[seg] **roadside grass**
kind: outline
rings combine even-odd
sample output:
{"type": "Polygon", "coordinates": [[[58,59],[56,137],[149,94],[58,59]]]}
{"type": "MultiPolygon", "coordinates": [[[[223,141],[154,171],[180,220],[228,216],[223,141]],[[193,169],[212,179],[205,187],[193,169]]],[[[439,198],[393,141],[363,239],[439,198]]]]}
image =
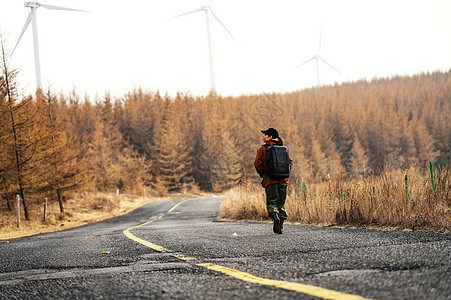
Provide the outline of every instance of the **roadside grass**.
{"type": "MultiPolygon", "coordinates": [[[[440,172],[434,171],[434,190],[432,186],[431,179],[425,171],[421,172],[415,169],[411,169],[406,172],[398,171],[385,172],[380,176],[367,178],[359,180],[348,180],[342,177],[331,178],[329,182],[298,184],[290,184],[286,207],[289,216],[287,222],[294,224],[312,224],[326,226],[353,226],[371,228],[409,230],[430,230],[447,233],[451,232],[451,172],[449,168],[440,172]],[[405,179],[406,174],[408,179],[407,190],[405,179]]],[[[221,220],[245,220],[264,221],[268,220],[264,189],[258,184],[243,184],[224,193],[225,199],[221,205],[220,216],[221,220]]]]}
{"type": "Polygon", "coordinates": [[[164,199],[160,197],[147,197],[124,194],[118,196],[112,193],[98,192],[82,192],[64,202],[64,213],[60,213],[59,205],[56,201],[48,204],[46,220],[44,222],[44,204],[29,203],[29,209],[30,221],[25,221],[22,208],[21,217],[20,228],[17,228],[17,218],[15,204],[12,212],[9,212],[3,202],[0,211],[1,220],[0,223],[0,241],[20,237],[41,233],[57,231],[90,223],[127,213],[138,207],[151,202],[164,199]]]}

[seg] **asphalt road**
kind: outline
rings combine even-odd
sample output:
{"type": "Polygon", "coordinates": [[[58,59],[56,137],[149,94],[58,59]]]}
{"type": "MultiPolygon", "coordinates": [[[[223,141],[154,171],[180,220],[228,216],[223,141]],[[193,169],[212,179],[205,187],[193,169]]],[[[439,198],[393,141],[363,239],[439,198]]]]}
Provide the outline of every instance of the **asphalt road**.
{"type": "Polygon", "coordinates": [[[0,299],[319,299],[323,298],[338,299],[366,298],[381,299],[451,299],[451,235],[422,232],[388,232],[372,230],[328,228],[292,225],[286,226],[284,235],[273,234],[271,223],[216,222],[221,198],[158,201],[144,206],[126,215],[82,227],[0,243],[0,299]]]}

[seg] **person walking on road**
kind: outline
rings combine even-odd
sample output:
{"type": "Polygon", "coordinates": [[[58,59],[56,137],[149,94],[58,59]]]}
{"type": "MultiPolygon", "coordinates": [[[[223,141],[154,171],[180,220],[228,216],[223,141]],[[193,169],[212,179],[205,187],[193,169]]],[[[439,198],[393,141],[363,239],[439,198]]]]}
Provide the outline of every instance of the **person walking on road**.
{"type": "MultiPolygon", "coordinates": [[[[262,130],[264,143],[257,151],[254,163],[255,168],[257,172],[262,179],[261,183],[265,190],[268,216],[274,220],[273,229],[274,233],[281,234],[283,233],[283,224],[287,217],[287,213],[285,209],[285,204],[287,193],[288,181],[288,177],[275,179],[268,176],[267,162],[266,157],[268,147],[275,145],[283,146],[283,141],[276,129],[272,128],[268,128],[267,130],[262,130]]],[[[289,169],[291,170],[293,163],[292,159],[288,154],[289,160],[289,169]]]]}

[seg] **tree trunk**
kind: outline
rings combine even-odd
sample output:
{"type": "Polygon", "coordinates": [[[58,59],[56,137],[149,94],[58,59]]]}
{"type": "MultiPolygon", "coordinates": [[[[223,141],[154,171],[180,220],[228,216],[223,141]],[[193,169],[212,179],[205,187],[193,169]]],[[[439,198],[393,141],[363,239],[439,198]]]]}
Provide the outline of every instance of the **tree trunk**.
{"type": "MultiPolygon", "coordinates": [[[[51,129],[52,137],[52,144],[54,153],[56,154],[56,150],[55,133],[55,125],[54,125],[52,113],[51,108],[51,104],[52,98],[49,90],[47,94],[48,106],[48,112],[51,129]]],[[[59,178],[59,174],[58,170],[57,161],[53,161],[55,173],[56,183],[56,188],[57,196],[60,208],[60,212],[64,214],[64,211],[61,193],[60,189],[59,178]]]]}
{"type": "Polygon", "coordinates": [[[64,213],[63,204],[62,198],[62,194],[59,188],[57,188],[57,195],[60,208],[60,212],[63,213],[64,213]]]}

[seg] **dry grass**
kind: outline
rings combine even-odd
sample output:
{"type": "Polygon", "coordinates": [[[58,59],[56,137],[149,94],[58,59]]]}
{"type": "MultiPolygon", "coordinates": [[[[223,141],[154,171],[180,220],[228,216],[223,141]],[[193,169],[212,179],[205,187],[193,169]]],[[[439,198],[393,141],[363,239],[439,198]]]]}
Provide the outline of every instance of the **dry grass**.
{"type": "MultiPolygon", "coordinates": [[[[432,230],[442,232],[451,232],[451,173],[450,169],[435,173],[435,189],[433,189],[428,175],[412,169],[407,172],[408,178],[408,192],[406,196],[405,173],[398,171],[386,172],[382,176],[369,178],[362,180],[347,180],[343,178],[331,178],[331,182],[326,182],[306,185],[306,190],[300,191],[297,185],[290,185],[286,206],[289,216],[288,222],[293,223],[346,226],[352,226],[399,229],[424,230],[432,230]]],[[[257,185],[244,185],[226,192],[225,199],[221,206],[221,218],[229,220],[255,220],[259,221],[268,219],[266,209],[264,189],[257,185]]]]}
{"type": "Polygon", "coordinates": [[[31,221],[25,221],[22,209],[20,228],[17,228],[17,224],[16,211],[14,206],[13,212],[8,212],[6,205],[2,204],[0,211],[1,218],[0,225],[0,240],[4,240],[47,232],[56,231],[106,219],[115,216],[123,214],[143,205],[164,198],[136,196],[123,194],[118,196],[110,193],[97,193],[83,192],[71,199],[67,200],[64,204],[64,213],[60,213],[59,206],[57,202],[48,203],[47,216],[45,221],[43,220],[44,212],[44,204],[30,204],[29,211],[31,221]]]}

